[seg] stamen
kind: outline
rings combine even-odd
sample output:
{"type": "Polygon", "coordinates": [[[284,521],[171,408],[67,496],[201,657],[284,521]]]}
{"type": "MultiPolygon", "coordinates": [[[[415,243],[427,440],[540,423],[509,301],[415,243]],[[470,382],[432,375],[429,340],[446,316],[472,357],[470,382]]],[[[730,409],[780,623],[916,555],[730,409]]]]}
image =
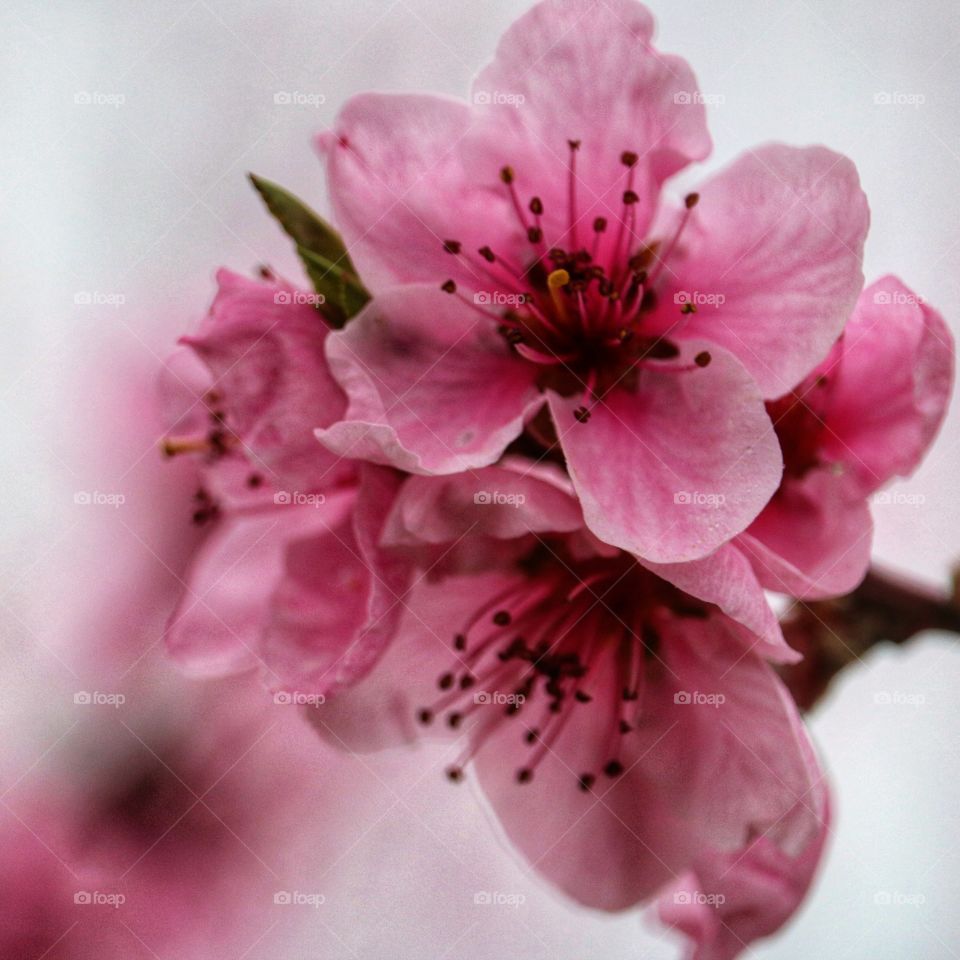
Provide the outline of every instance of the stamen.
{"type": "Polygon", "coordinates": [[[568,271],[564,269],[557,269],[550,273],[547,279],[550,296],[559,316],[565,323],[569,321],[566,302],[561,289],[570,282],[570,275],[568,271]]]}
{"type": "Polygon", "coordinates": [[[576,157],[581,145],[581,140],[568,140],[568,145],[570,149],[568,187],[568,205],[570,241],[572,249],[577,249],[579,245],[577,238],[577,219],[576,186],[576,157]]]}

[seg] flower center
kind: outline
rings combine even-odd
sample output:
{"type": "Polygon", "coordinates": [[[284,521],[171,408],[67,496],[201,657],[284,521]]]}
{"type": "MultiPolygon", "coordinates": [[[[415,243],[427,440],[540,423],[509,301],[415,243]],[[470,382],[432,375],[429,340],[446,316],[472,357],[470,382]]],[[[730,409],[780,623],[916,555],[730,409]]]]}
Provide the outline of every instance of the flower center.
{"type": "Polygon", "coordinates": [[[558,543],[543,542],[519,563],[515,580],[477,610],[454,637],[455,663],[438,678],[439,698],[416,713],[421,724],[430,725],[442,716],[452,730],[472,723],[470,744],[446,773],[452,781],[462,780],[465,765],[502,724],[513,720],[530,752],[528,761],[514,772],[517,784],[528,783],[574,716],[589,710],[601,711],[595,765],[576,776],[580,789],[588,792],[601,774],[612,779],[623,773],[622,742],[642,720],[644,687],[659,667],[660,625],[668,615],[704,618],[709,608],[644,569],[628,554],[577,561],[558,543]]]}
{"type": "MultiPolygon", "coordinates": [[[[629,381],[644,364],[675,359],[680,351],[669,335],[685,315],[696,311],[692,303],[681,304],[677,320],[666,332],[645,330],[644,318],[657,307],[656,284],[667,261],[672,255],[699,197],[694,192],[686,196],[684,212],[672,238],[665,246],[656,241],[636,246],[636,208],[640,198],[633,187],[638,154],[626,150],[619,159],[627,172],[620,215],[613,244],[602,242],[610,226],[605,217],[594,218],[587,238],[578,219],[576,161],[581,141],[569,140],[567,228],[554,246],[547,245],[543,224],[544,205],[540,197],[534,195],[525,206],[520,197],[513,167],[502,167],[499,177],[533,254],[523,264],[512,263],[486,245],[470,256],[458,240],[444,240],[444,250],[464,261],[472,271],[491,280],[497,293],[460,298],[495,321],[499,331],[518,354],[541,368],[538,384],[566,396],[582,394],[585,402],[577,411],[577,419],[586,422],[594,405],[613,387],[629,381]]],[[[696,356],[695,366],[707,366],[711,356],[705,351],[696,356]]],[[[452,278],[441,286],[448,293],[459,295],[452,278]]]]}

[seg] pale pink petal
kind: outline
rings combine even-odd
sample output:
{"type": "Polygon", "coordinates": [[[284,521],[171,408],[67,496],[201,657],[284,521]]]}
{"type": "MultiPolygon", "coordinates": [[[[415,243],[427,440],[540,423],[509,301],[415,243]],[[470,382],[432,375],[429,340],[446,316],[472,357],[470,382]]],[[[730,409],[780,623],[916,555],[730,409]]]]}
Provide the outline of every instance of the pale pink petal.
{"type": "Polygon", "coordinates": [[[340,112],[333,129],[317,141],[326,162],[329,189],[336,220],[362,280],[376,293],[396,282],[426,281],[438,286],[451,277],[474,289],[481,289],[480,274],[443,250],[445,240],[459,240],[471,256],[483,245],[499,245],[500,254],[510,254],[500,243],[509,211],[508,200],[495,177],[492,184],[477,183],[462,169],[461,144],[474,118],[467,103],[431,95],[363,93],[351,99],[340,112]]]}
{"type": "Polygon", "coordinates": [[[413,473],[452,473],[492,464],[542,403],[532,365],[512,355],[492,324],[455,297],[424,285],[395,288],[374,299],[345,329],[330,336],[327,349],[331,369],[350,399],[342,422],[316,432],[322,443],[338,454],[388,464],[413,473]]]}
{"type": "Polygon", "coordinates": [[[645,561],[644,566],[690,595],[718,606],[727,616],[743,625],[749,632],[748,647],[773,662],[790,663],[800,660],[802,656],[787,645],[777,617],[766,598],[764,591],[748,558],[736,543],[728,543],[704,559],[672,564],[656,564],[645,561]]]}
{"type": "Polygon", "coordinates": [[[802,479],[785,483],[754,523],[735,543],[751,560],[762,585],[768,589],[803,599],[815,599],[848,593],[859,584],[869,567],[873,527],[867,502],[853,490],[847,478],[826,468],[812,470],[802,479]]]}
{"type": "MultiPolygon", "coordinates": [[[[573,482],[582,502],[586,524],[601,539],[655,563],[670,563],[702,558],[744,529],[757,515],[779,484],[782,468],[779,445],[756,386],[745,369],[727,351],[711,349],[712,361],[704,368],[681,372],[642,369],[635,390],[614,388],[594,408],[588,423],[578,422],[573,414],[581,398],[550,396],[550,404],[573,482]]],[[[688,360],[699,350],[693,345],[688,360]]]]}
{"type": "Polygon", "coordinates": [[[530,471],[499,466],[483,468],[447,477],[410,477],[404,484],[387,526],[386,540],[395,543],[452,543],[464,537],[489,537],[506,540],[532,533],[572,532],[582,527],[583,519],[578,503],[570,493],[530,471]]]}
{"type": "MultiPolygon", "coordinates": [[[[399,484],[399,477],[389,470],[373,467],[362,470],[360,491],[352,508],[339,522],[292,541],[286,549],[283,573],[270,600],[269,622],[264,634],[262,655],[268,670],[267,682],[275,689],[327,697],[360,680],[372,668],[390,640],[403,607],[408,565],[378,548],[382,528],[399,484]]],[[[325,502],[315,508],[321,512],[327,508],[325,502]]]]}
{"type": "Polygon", "coordinates": [[[303,293],[283,284],[252,281],[224,269],[218,273],[219,290],[210,312],[196,334],[183,339],[207,365],[212,375],[212,389],[220,394],[229,434],[239,438],[244,455],[277,487],[304,491],[331,485],[349,474],[350,466],[323,448],[313,436],[313,429],[339,420],[346,407],[345,397],[329,373],[323,351],[328,329],[316,309],[303,299],[303,293]]]}
{"type": "Polygon", "coordinates": [[[941,316],[895,277],[886,276],[863,291],[840,346],[836,364],[826,374],[831,381],[831,405],[822,442],[825,459],[843,464],[866,496],[894,476],[906,476],[915,469],[939,428],[949,401],[953,379],[953,339],[941,316]]]}
{"type": "MultiPolygon", "coordinates": [[[[590,793],[578,789],[578,775],[605,762],[604,745],[609,742],[609,713],[605,699],[578,706],[578,721],[567,726],[527,784],[518,784],[513,773],[529,761],[530,747],[524,741],[525,722],[500,724],[500,731],[478,750],[477,765],[482,784],[511,841],[531,865],[573,898],[592,907],[617,911],[634,905],[695,864],[705,847],[727,852],[741,850],[753,837],[764,836],[790,857],[800,856],[821,830],[815,803],[804,804],[820,780],[797,711],[778,678],[759,656],[743,653],[742,641],[725,630],[719,617],[703,621],[690,619],[663,626],[661,651],[642,692],[642,719],[623,741],[624,774],[613,780],[600,776],[590,793]],[[713,702],[696,702],[697,695],[715,698],[713,702]]],[[[600,697],[616,677],[613,655],[604,655],[592,664],[583,689],[600,697]]]]}
{"type": "Polygon", "coordinates": [[[714,297],[718,303],[702,305],[695,314],[686,316],[685,333],[714,341],[734,353],[756,378],[766,398],[780,397],[802,380],[828,353],[850,315],[862,285],[861,260],[870,215],[854,166],[849,160],[822,147],[796,148],[773,144],[752,150],[705,183],[678,252],[666,263],[661,310],[680,311],[677,302],[684,296],[714,297]]]}
{"type": "Polygon", "coordinates": [[[690,940],[689,960],[734,960],[756,940],[776,932],[791,918],[806,895],[823,854],[830,823],[829,797],[826,785],[820,784],[787,817],[805,816],[811,808],[819,812],[820,828],[797,856],[791,856],[763,835],[753,840],[744,849],[723,853],[707,850],[699,857],[695,869],[682,876],[659,898],[658,909],[660,921],[683,932],[690,940]]]}
{"type": "Polygon", "coordinates": [[[248,669],[262,663],[260,651],[261,636],[268,620],[270,597],[283,575],[285,550],[289,539],[323,522],[319,512],[307,507],[290,505],[254,513],[230,515],[222,520],[198,553],[190,570],[187,587],[167,627],[166,640],[170,654],[186,673],[196,676],[218,676],[248,669]]]}
{"type": "MultiPolygon", "coordinates": [[[[543,200],[547,244],[572,248],[568,195],[570,140],[581,142],[576,161],[576,215],[581,244],[590,236],[594,217],[606,217],[611,225],[605,241],[612,248],[617,233],[613,226],[625,217],[622,195],[627,186],[627,171],[620,158],[625,151],[638,155],[632,186],[640,198],[634,212],[636,241],[641,240],[655,208],[660,182],[693,161],[706,158],[711,146],[696,80],[685,60],[658,52],[650,45],[654,22],[647,8],[632,0],[544,0],[515,22],[501,38],[494,60],[473,82],[473,101],[479,116],[463,150],[464,160],[480,181],[496,184],[499,170],[506,165],[515,169],[517,190],[524,203],[535,194],[543,200]]],[[[511,222],[515,234],[523,237],[516,217],[511,222]]]]}

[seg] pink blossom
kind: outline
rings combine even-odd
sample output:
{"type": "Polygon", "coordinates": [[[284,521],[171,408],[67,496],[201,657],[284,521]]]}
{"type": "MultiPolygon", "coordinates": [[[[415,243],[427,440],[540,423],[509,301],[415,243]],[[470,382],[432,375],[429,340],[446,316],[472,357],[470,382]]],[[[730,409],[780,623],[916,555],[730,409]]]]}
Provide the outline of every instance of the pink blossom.
{"type": "Polygon", "coordinates": [[[769,504],[736,544],[752,558],[763,586],[800,597],[813,598],[850,592],[864,576],[869,565],[872,525],[867,498],[896,476],[907,476],[917,467],[943,420],[953,384],[953,339],[939,314],[893,276],[886,276],[864,290],[843,335],[825,361],[794,390],[768,405],[783,450],[785,469],[781,485],[769,504]]]}
{"type": "Polygon", "coordinates": [[[192,563],[188,585],[168,628],[167,644],[175,659],[192,675],[213,676],[258,667],[272,689],[326,695],[369,669],[387,641],[399,610],[403,573],[400,565],[389,566],[374,544],[397,482],[391,470],[349,462],[327,452],[312,436],[317,420],[331,422],[342,412],[346,400],[328,373],[322,349],[328,330],[305,294],[281,282],[254,282],[221,270],[218,296],[197,333],[182,340],[190,350],[174,356],[164,381],[174,432],[165,445],[170,452],[195,451],[204,457],[203,481],[194,516],[198,522],[214,521],[213,530],[192,563]]]}
{"type": "Polygon", "coordinates": [[[577,901],[610,911],[632,906],[699,864],[704,850],[739,851],[760,835],[786,857],[799,857],[824,829],[816,804],[799,804],[821,780],[795,706],[765,658],[792,660],[792,651],[759,628],[755,634],[722,610],[737,596],[741,618],[764,622],[743,598],[748,582],[716,575],[705,567],[700,578],[684,574],[695,593],[676,588],[671,567],[648,568],[624,552],[605,545],[584,529],[576,502],[550,470],[525,471],[511,464],[452,477],[409,477],[384,527],[384,539],[397,549],[419,550],[425,573],[410,596],[408,611],[390,648],[370,675],[310,717],[321,732],[339,746],[368,750],[433,732],[460,738],[463,748],[446,773],[455,782],[474,771],[513,844],[537,870],[577,901]]]}
{"type": "Polygon", "coordinates": [[[472,103],[424,95],[359,95],[344,107],[332,131],[320,137],[334,210],[357,267],[376,295],[361,315],[327,341],[331,369],[350,400],[342,421],[317,430],[328,449],[425,474],[445,474],[490,465],[520,436],[549,447],[558,441],[591,530],[605,541],[651,561],[669,563],[705,557],[749,525],[779,485],[782,463],[764,401],[795,387],[828,353],[861,290],[861,253],[869,216],[851,161],[823,148],[759,147],[710,179],[675,212],[658,208],[662,182],[709,152],[710,142],[694,77],[683,61],[652,48],[652,17],[634,1],[545,0],[513,25],[500,42],[495,58],[474,81],[472,103]]]}

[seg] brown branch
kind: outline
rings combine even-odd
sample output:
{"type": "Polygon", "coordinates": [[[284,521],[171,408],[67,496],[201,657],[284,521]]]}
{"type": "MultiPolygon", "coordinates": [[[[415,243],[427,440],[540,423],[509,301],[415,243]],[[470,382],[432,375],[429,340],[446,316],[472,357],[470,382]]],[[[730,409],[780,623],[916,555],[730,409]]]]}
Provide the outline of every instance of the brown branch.
{"type": "Polygon", "coordinates": [[[893,574],[874,569],[869,572],[861,585],[850,594],[836,599],[795,603],[783,617],[783,627],[788,643],[804,655],[804,660],[780,671],[800,708],[808,711],[818,702],[835,676],[845,667],[860,660],[871,648],[881,643],[903,644],[919,633],[928,630],[946,631],[960,634],[960,605],[955,584],[953,594],[938,592],[893,574]]]}

